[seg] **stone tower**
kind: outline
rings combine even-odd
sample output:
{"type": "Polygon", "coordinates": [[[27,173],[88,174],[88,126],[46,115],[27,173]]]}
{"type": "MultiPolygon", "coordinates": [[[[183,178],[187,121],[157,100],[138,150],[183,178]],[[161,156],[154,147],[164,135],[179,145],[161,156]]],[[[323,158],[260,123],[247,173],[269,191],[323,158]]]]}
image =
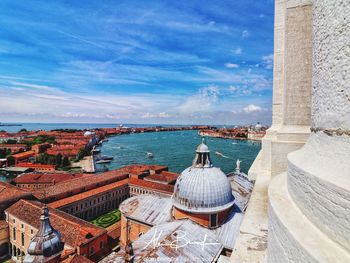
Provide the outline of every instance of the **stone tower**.
{"type": "Polygon", "coordinates": [[[273,179],[269,187],[269,216],[268,249],[268,262],[350,262],[350,135],[350,0],[314,0],[313,5],[313,63],[312,78],[313,88],[312,97],[311,134],[307,142],[300,150],[288,154],[288,167],[287,172],[280,174],[273,179]]]}
{"type": "Polygon", "coordinates": [[[275,0],[275,28],[273,106],[273,123],[262,142],[262,149],[249,171],[250,178],[256,180],[253,192],[231,258],[233,262],[350,262],[350,108],[350,0],[275,0]]]}

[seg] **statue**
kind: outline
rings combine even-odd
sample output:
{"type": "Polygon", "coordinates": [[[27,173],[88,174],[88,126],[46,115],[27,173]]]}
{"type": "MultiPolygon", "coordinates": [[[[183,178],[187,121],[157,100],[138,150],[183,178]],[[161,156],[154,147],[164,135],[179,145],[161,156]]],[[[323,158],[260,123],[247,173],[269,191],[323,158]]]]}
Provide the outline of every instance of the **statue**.
{"type": "Polygon", "coordinates": [[[239,173],[240,173],[240,164],[242,162],[238,159],[237,158],[236,165],[236,172],[239,173]]]}

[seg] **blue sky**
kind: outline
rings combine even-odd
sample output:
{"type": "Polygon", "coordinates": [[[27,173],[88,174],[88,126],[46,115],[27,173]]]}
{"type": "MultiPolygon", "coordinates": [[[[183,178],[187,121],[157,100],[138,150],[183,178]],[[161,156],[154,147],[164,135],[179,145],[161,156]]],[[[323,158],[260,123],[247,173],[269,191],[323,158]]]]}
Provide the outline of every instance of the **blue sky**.
{"type": "Polygon", "coordinates": [[[271,121],[273,46],[273,0],[177,1],[25,1],[1,0],[0,8],[0,121],[37,122],[149,123],[178,124],[247,124],[259,121],[268,125],[271,121]]]}

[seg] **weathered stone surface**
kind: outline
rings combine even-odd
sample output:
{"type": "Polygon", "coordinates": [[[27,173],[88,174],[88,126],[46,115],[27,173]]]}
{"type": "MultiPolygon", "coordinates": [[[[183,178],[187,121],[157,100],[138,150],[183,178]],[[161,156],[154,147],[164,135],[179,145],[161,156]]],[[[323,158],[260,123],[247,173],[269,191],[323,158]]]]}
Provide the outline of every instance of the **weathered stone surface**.
{"type": "Polygon", "coordinates": [[[288,168],[288,186],[292,197],[298,206],[307,217],[312,222],[330,238],[336,241],[341,245],[350,250],[350,179],[350,136],[329,136],[322,132],[318,132],[317,134],[313,134],[305,145],[301,150],[289,154],[288,159],[289,163],[288,168]]]}
{"type": "Polygon", "coordinates": [[[278,263],[287,262],[327,262],[331,263],[336,262],[350,262],[350,254],[342,246],[330,239],[311,222],[308,219],[305,215],[294,202],[289,193],[288,189],[286,172],[272,179],[269,188],[269,222],[268,245],[268,262],[278,263]]]}
{"type": "Polygon", "coordinates": [[[321,0],[314,0],[313,41],[313,95],[312,126],[319,128],[341,128],[346,130],[350,130],[350,31],[350,0],[335,0],[331,1],[321,0]]]}

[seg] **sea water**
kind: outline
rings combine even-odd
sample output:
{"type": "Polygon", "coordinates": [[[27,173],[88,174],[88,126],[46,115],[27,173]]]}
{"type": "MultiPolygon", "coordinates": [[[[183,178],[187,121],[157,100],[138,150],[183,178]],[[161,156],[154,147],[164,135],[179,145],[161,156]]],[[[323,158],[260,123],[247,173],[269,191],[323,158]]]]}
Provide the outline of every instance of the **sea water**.
{"type": "MultiPolygon", "coordinates": [[[[103,143],[101,150],[101,155],[113,156],[114,160],[106,166],[110,170],[118,168],[125,165],[136,164],[156,164],[168,166],[170,171],[179,173],[191,165],[194,158],[196,148],[201,142],[201,138],[194,129],[189,131],[157,132],[127,134],[110,137],[108,142],[103,143]],[[146,153],[152,153],[154,157],[149,159],[146,153]]],[[[225,173],[232,172],[235,168],[237,159],[241,159],[241,170],[246,174],[261,148],[261,143],[256,141],[238,140],[214,138],[206,138],[207,144],[211,152],[211,157],[212,161],[216,167],[220,167],[225,173]],[[214,154],[216,152],[221,154],[214,154]]],[[[104,165],[96,165],[101,168],[104,165]]]]}

